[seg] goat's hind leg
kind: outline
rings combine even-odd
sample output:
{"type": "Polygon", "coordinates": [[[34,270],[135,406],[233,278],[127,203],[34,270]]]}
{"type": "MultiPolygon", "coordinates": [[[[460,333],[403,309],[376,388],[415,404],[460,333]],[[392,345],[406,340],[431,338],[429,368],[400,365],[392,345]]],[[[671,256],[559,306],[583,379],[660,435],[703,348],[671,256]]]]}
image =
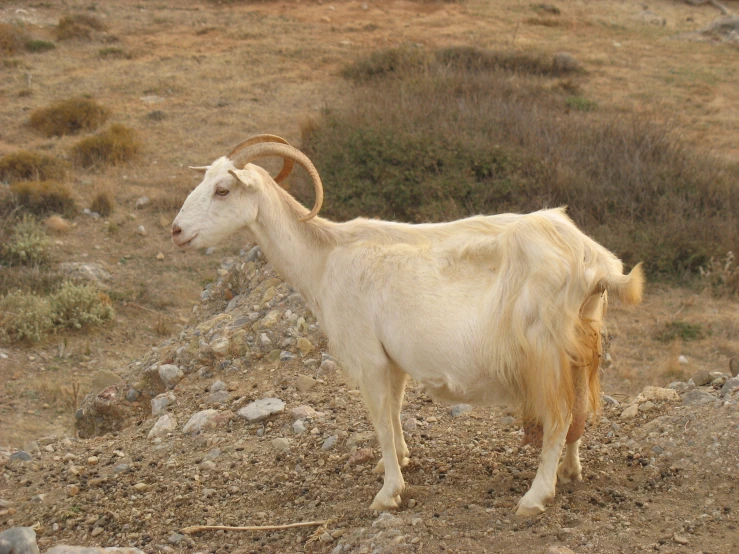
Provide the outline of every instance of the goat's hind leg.
{"type": "MultiPolygon", "coordinates": [[[[409,455],[410,453],[405,441],[400,417],[405,388],[408,377],[408,375],[400,369],[396,367],[392,367],[390,373],[390,381],[391,395],[390,399],[391,407],[391,415],[393,426],[394,441],[398,462],[401,468],[406,467],[409,462],[409,455]]],[[[373,473],[384,473],[384,463],[381,458],[373,470],[373,473]]]]}
{"type": "Polygon", "coordinates": [[[394,429],[394,414],[395,404],[393,392],[393,374],[395,370],[387,360],[384,364],[371,368],[363,368],[361,380],[359,384],[375,430],[381,450],[384,473],[384,484],[381,490],[376,495],[370,508],[376,510],[397,509],[400,505],[400,495],[405,488],[405,484],[398,459],[399,454],[396,449],[396,441],[394,429]]]}

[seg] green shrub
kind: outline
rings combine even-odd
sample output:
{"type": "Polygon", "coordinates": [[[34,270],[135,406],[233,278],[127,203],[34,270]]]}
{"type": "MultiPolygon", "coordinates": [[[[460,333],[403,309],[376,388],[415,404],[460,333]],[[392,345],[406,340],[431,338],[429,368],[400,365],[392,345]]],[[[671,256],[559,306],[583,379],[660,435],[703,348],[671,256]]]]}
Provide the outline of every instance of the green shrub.
{"type": "Polygon", "coordinates": [[[50,297],[54,325],[58,327],[79,329],[85,326],[93,326],[100,325],[112,319],[114,312],[109,297],[92,286],[88,285],[79,285],[69,282],[65,282],[57,293],[50,297]]]}
{"type": "Polygon", "coordinates": [[[117,165],[129,161],[135,157],[140,150],[140,143],[133,130],[119,124],[114,124],[107,130],[96,135],[81,140],[72,147],[72,159],[79,165],[85,168],[100,165],[117,165]]]}
{"type": "Polygon", "coordinates": [[[0,180],[12,183],[17,181],[26,180],[35,180],[39,181],[63,178],[66,172],[66,164],[62,161],[51,156],[27,151],[19,151],[3,156],[0,160],[0,180]]]}
{"type": "Polygon", "coordinates": [[[11,238],[5,246],[3,252],[3,258],[12,265],[39,265],[47,263],[49,259],[49,253],[48,248],[50,243],[49,239],[40,223],[29,216],[24,216],[22,220],[16,224],[13,230],[11,238]]]}
{"type": "Polygon", "coordinates": [[[705,334],[701,325],[678,320],[667,322],[660,331],[656,334],[655,338],[660,341],[665,342],[670,342],[674,340],[690,341],[704,338],[705,334]]]}
{"type": "Polygon", "coordinates": [[[109,110],[90,99],[82,98],[70,98],[56,103],[46,108],[38,109],[33,111],[30,118],[30,126],[48,137],[55,136],[62,136],[70,134],[76,134],[82,131],[93,131],[106,122],[110,114],[109,110]]]}
{"type": "Polygon", "coordinates": [[[116,47],[106,47],[99,50],[98,54],[101,58],[106,59],[110,58],[117,59],[130,59],[131,55],[120,48],[116,47]]]}
{"type": "Polygon", "coordinates": [[[26,42],[25,46],[28,51],[36,53],[40,53],[52,50],[56,48],[55,44],[50,41],[41,40],[37,39],[31,39],[26,42]]]}
{"type": "MultiPolygon", "coordinates": [[[[325,110],[315,125],[305,126],[302,145],[321,173],[326,188],[325,214],[340,220],[363,216],[419,222],[448,220],[481,213],[522,212],[563,205],[584,231],[619,255],[629,266],[643,260],[650,275],[679,277],[694,273],[711,258],[739,248],[739,168],[688,148],[667,127],[644,114],[606,119],[600,114],[568,108],[566,101],[573,87],[551,80],[561,77],[531,56],[523,57],[456,48],[428,55],[422,65],[396,51],[376,54],[353,65],[347,76],[357,83],[342,102],[325,110]],[[356,78],[355,68],[361,68],[362,78],[356,78]]],[[[309,187],[296,194],[310,205],[309,187]]]]}
{"type": "Polygon", "coordinates": [[[53,328],[53,315],[49,300],[34,294],[26,294],[19,291],[14,291],[0,298],[0,338],[8,339],[14,341],[21,341],[40,342],[53,328]]]}
{"type": "Polygon", "coordinates": [[[566,98],[566,106],[574,110],[586,112],[593,111],[597,108],[597,102],[578,96],[570,96],[566,98]]]}
{"type": "Polygon", "coordinates": [[[69,188],[65,185],[54,181],[19,181],[10,186],[10,190],[14,194],[17,204],[33,214],[41,216],[52,214],[61,214],[69,216],[74,216],[76,212],[76,203],[69,188]]]}
{"type": "Polygon", "coordinates": [[[99,19],[93,16],[84,14],[72,14],[74,15],[65,16],[60,19],[56,31],[57,40],[83,39],[87,40],[91,39],[94,31],[103,31],[107,30],[107,26],[102,23],[99,19]]]}

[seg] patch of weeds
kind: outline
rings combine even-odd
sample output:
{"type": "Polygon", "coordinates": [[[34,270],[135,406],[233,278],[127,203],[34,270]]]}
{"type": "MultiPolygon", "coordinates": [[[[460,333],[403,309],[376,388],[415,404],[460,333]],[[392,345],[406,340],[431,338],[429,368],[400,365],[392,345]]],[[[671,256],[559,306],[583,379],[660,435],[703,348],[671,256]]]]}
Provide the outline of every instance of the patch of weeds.
{"type": "Polygon", "coordinates": [[[66,281],[56,294],[50,296],[50,303],[53,314],[53,322],[56,327],[79,329],[85,326],[98,326],[112,319],[114,312],[110,298],[104,293],[89,285],[79,285],[66,281]]]}
{"type": "Polygon", "coordinates": [[[0,180],[11,183],[23,180],[46,180],[63,178],[66,172],[66,165],[63,161],[48,155],[23,150],[9,154],[0,158],[0,180]]]}
{"type": "Polygon", "coordinates": [[[558,16],[561,14],[561,10],[555,5],[546,3],[540,3],[538,4],[532,4],[531,7],[535,12],[558,16]]]}
{"type": "Polygon", "coordinates": [[[122,49],[117,47],[104,47],[98,51],[98,55],[103,59],[130,59],[131,55],[122,49]]]}
{"type": "Polygon", "coordinates": [[[429,56],[423,51],[419,49],[405,46],[405,47],[392,48],[373,52],[369,56],[361,58],[352,64],[345,67],[341,72],[342,77],[355,81],[360,82],[375,78],[382,77],[410,70],[419,70],[429,63],[429,56]]]}
{"type": "Polygon", "coordinates": [[[86,168],[102,165],[116,165],[130,161],[139,153],[141,146],[135,132],[131,129],[120,124],[114,124],[107,130],[90,137],[81,140],[72,147],[71,155],[76,164],[86,168]]]}
{"type": "Polygon", "coordinates": [[[25,44],[26,49],[30,52],[37,53],[47,52],[56,48],[56,46],[53,42],[49,41],[42,40],[36,39],[30,39],[25,44]]]}
{"type": "Polygon", "coordinates": [[[724,296],[739,295],[739,265],[737,265],[733,252],[729,251],[725,257],[711,257],[706,265],[700,267],[700,276],[705,288],[708,288],[713,293],[719,296],[724,296]]]}
{"type": "Polygon", "coordinates": [[[7,55],[7,56],[16,54],[23,50],[28,39],[25,33],[17,27],[6,23],[0,23],[0,54],[7,55]]]}
{"type": "Polygon", "coordinates": [[[29,212],[39,216],[54,214],[61,214],[72,218],[76,213],[76,203],[70,189],[64,184],[54,181],[19,181],[11,185],[10,189],[18,205],[29,212]]]}
{"type": "Polygon", "coordinates": [[[76,134],[82,131],[91,131],[95,130],[105,123],[110,115],[110,111],[93,100],[86,98],[71,98],[56,103],[46,108],[38,109],[33,111],[30,118],[30,126],[48,137],[76,134]]]}
{"type": "Polygon", "coordinates": [[[58,40],[64,40],[77,39],[90,40],[95,32],[107,31],[107,26],[94,16],[83,14],[72,14],[74,15],[65,16],[60,19],[55,32],[58,40]]]}
{"type": "Polygon", "coordinates": [[[33,218],[26,215],[17,223],[13,229],[11,238],[4,247],[2,254],[5,261],[11,265],[44,265],[50,260],[49,250],[50,240],[40,223],[33,218]]]}
{"type": "Polygon", "coordinates": [[[104,217],[108,217],[113,213],[115,204],[112,196],[110,192],[105,190],[96,193],[91,204],[90,209],[104,217]]]}
{"type": "Polygon", "coordinates": [[[565,100],[567,107],[573,110],[584,112],[590,112],[596,110],[598,105],[597,102],[590,100],[580,96],[568,96],[565,100]]]}
{"type": "Polygon", "coordinates": [[[33,294],[29,294],[18,291],[14,291],[0,297],[0,338],[12,341],[19,341],[40,342],[53,328],[53,313],[50,303],[46,298],[33,294]]]}
{"type": "Polygon", "coordinates": [[[147,112],[146,118],[152,121],[158,121],[156,122],[162,121],[167,118],[166,117],[166,113],[160,110],[155,110],[148,113],[147,112]]]}
{"type": "Polygon", "coordinates": [[[706,336],[701,325],[696,323],[691,323],[680,320],[665,323],[664,327],[655,335],[655,339],[664,342],[670,342],[675,340],[688,341],[701,339],[706,336]]]}

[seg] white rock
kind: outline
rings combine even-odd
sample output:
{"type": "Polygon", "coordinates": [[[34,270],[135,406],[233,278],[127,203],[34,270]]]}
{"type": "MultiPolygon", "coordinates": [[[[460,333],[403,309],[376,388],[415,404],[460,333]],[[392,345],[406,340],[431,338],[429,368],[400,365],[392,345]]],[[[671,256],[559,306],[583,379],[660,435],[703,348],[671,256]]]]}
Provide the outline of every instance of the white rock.
{"type": "Polygon", "coordinates": [[[167,388],[173,388],[181,381],[184,376],[183,371],[178,366],[171,364],[165,364],[159,367],[158,372],[161,379],[167,388]]]}
{"type": "Polygon", "coordinates": [[[177,420],[170,414],[165,414],[158,419],[154,426],[150,431],[148,435],[149,439],[165,437],[169,433],[174,431],[177,427],[177,420]]]}
{"type": "Polygon", "coordinates": [[[238,411],[238,415],[251,423],[262,421],[271,415],[284,412],[285,404],[282,400],[275,398],[264,398],[251,403],[238,411]]]}
{"type": "Polygon", "coordinates": [[[621,414],[620,417],[622,419],[633,419],[638,413],[639,409],[639,405],[636,403],[629,405],[621,414]]]}
{"type": "Polygon", "coordinates": [[[678,358],[678,362],[681,364],[688,364],[689,362],[687,358],[683,355],[680,355],[678,358]]]}

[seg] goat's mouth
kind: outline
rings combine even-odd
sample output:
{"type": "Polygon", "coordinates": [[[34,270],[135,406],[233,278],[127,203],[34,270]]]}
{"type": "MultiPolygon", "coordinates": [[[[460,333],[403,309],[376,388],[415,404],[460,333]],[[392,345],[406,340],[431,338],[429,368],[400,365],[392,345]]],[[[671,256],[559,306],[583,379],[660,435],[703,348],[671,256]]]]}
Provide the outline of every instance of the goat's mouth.
{"type": "Polygon", "coordinates": [[[184,249],[189,248],[194,240],[199,236],[199,232],[193,235],[193,236],[186,240],[183,240],[178,237],[173,236],[172,239],[173,241],[179,248],[184,249]]]}

